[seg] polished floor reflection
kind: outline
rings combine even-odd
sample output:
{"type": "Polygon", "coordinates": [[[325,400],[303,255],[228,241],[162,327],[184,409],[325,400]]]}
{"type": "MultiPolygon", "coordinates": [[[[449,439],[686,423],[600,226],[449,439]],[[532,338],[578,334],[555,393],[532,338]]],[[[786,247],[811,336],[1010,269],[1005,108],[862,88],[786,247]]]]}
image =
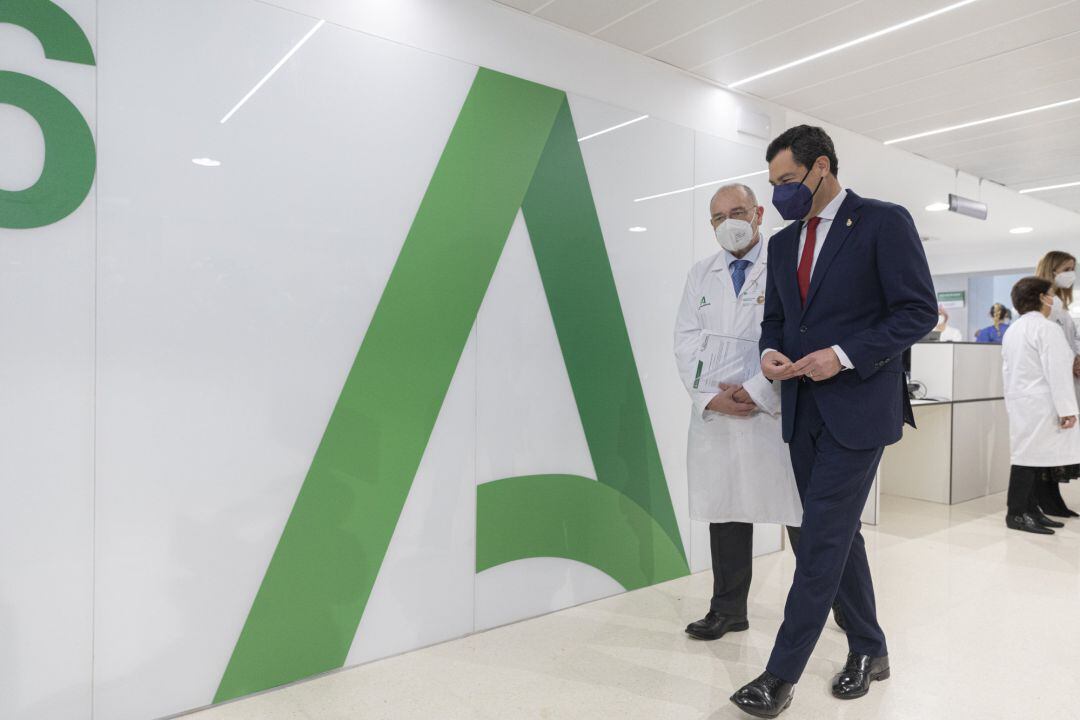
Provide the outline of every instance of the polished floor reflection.
{"type": "MultiPolygon", "coordinates": [[[[889,636],[893,676],[861,700],[841,702],[828,695],[828,681],[844,660],[847,643],[831,622],[824,632],[786,718],[990,719],[1023,717],[1080,718],[1080,524],[1076,519],[1054,536],[1034,536],[1006,530],[1003,520],[1004,496],[997,495],[952,507],[894,497],[882,497],[882,525],[866,530],[882,622],[889,636]]],[[[704,611],[712,584],[708,572],[338,673],[192,715],[193,720],[485,719],[540,718],[746,718],[726,701],[731,692],[762,669],[779,622],[794,562],[787,551],[756,560],[749,631],[709,643],[690,640],[682,632],[683,625],[704,611]]],[[[1080,508],[1080,485],[1064,486],[1066,502],[1080,508]]]]}

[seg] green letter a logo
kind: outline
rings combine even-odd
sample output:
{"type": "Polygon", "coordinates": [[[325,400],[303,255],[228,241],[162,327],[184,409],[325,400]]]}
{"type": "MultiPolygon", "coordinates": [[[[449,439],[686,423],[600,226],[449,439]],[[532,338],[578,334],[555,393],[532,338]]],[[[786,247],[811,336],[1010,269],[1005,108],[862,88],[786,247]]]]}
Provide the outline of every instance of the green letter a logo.
{"type": "Polygon", "coordinates": [[[381,298],[239,638],[215,699],[219,702],[343,666],[441,406],[519,208],[524,215],[597,478],[557,475],[509,478],[480,485],[477,492],[477,571],[527,557],[565,557],[595,566],[629,589],[683,576],[688,567],[565,93],[481,68],[466,99],[381,298]]]}

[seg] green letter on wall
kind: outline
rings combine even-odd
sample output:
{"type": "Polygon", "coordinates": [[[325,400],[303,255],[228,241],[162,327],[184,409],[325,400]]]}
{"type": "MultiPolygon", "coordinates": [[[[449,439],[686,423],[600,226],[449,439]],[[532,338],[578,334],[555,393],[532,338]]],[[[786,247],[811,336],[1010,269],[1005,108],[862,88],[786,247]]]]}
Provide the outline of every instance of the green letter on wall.
{"type": "Polygon", "coordinates": [[[343,666],[438,415],[518,210],[524,215],[597,478],[557,475],[509,478],[483,484],[477,490],[477,571],[522,558],[549,556],[574,559],[600,569],[630,590],[687,574],[687,562],[565,93],[481,68],[466,99],[396,262],[234,649],[214,701],[220,702],[343,666]]]}
{"type": "MultiPolygon", "coordinates": [[[[19,73],[0,71],[0,104],[9,104],[28,112],[39,125],[45,140],[45,158],[42,173],[34,185],[21,191],[0,190],[0,228],[32,228],[48,225],[64,218],[80,206],[89,192],[95,172],[96,156],[92,134],[84,118],[75,106],[55,88],[39,80],[19,73]]],[[[46,58],[93,66],[94,58],[88,39],[76,22],[56,4],[47,0],[3,0],[0,4],[0,24],[12,24],[28,30],[40,41],[46,58]]]]}

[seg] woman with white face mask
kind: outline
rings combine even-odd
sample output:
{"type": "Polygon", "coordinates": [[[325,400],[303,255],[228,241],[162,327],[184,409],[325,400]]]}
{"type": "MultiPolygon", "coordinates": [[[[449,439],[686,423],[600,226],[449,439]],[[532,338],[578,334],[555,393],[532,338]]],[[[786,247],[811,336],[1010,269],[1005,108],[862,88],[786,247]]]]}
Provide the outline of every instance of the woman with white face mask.
{"type": "MultiPolygon", "coordinates": [[[[1070,254],[1062,251],[1051,251],[1042,257],[1037,265],[1035,275],[1052,283],[1051,293],[1053,305],[1048,318],[1060,327],[1074,355],[1073,363],[1074,389],[1076,396],[1080,400],[1080,333],[1068,309],[1073,298],[1073,287],[1076,277],[1076,258],[1070,254]]],[[[1071,465],[1053,469],[1050,474],[1051,482],[1037,484],[1036,495],[1040,506],[1046,514],[1061,517],[1080,517],[1080,515],[1067,507],[1061,495],[1059,483],[1080,477],[1080,465],[1071,465]]]]}
{"type": "Polygon", "coordinates": [[[1080,429],[1076,428],[1078,407],[1070,376],[1073,351],[1069,348],[1055,323],[1049,321],[1053,298],[1051,281],[1036,277],[1026,277],[1017,282],[1011,293],[1012,303],[1021,315],[1002,339],[1004,397],[1009,423],[1011,469],[1007,502],[1006,526],[1011,529],[1038,534],[1053,534],[1052,528],[1064,526],[1040,512],[1039,489],[1058,485],[1051,475],[1064,466],[1080,463],[1080,429]]]}

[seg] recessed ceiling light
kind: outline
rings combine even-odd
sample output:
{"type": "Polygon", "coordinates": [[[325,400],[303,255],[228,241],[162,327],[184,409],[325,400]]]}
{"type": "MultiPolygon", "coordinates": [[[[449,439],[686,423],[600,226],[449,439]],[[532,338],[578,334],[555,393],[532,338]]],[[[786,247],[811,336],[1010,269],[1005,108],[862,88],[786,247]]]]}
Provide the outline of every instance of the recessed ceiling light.
{"type": "Polygon", "coordinates": [[[221,165],[220,161],[205,157],[200,158],[193,158],[192,162],[197,165],[207,167],[217,167],[221,165]]]}
{"type": "Polygon", "coordinates": [[[949,204],[942,202],[937,202],[926,206],[925,210],[930,212],[934,212],[947,211],[949,208],[949,204]]]}
{"type": "Polygon", "coordinates": [[[698,184],[688,187],[657,194],[634,199],[634,203],[673,195],[691,191],[713,185],[717,185],[768,173],[767,169],[731,177],[698,184]]]}
{"type": "Polygon", "coordinates": [[[1034,228],[1027,226],[1021,226],[1010,229],[1010,234],[1024,234],[1031,233],[1034,228]]]}
{"type": "Polygon", "coordinates": [[[220,120],[220,124],[224,124],[291,58],[326,22],[324,19],[320,19],[271,69],[227,114],[220,120]]]}
{"type": "Polygon", "coordinates": [[[646,232],[648,228],[640,226],[634,226],[629,228],[629,232],[637,233],[646,232]]]}
{"type": "Polygon", "coordinates": [[[772,75],[875,39],[910,26],[973,3],[978,0],[964,0],[869,34],[773,68],[730,84],[728,88],[735,88],[755,80],[772,75]]]}
{"type": "Polygon", "coordinates": [[[613,131],[647,119],[649,116],[646,114],[633,119],[599,131],[582,137],[578,138],[579,143],[613,131]]]}
{"type": "Polygon", "coordinates": [[[1080,96],[1046,105],[1039,106],[1001,115],[993,116],[977,120],[906,136],[885,141],[884,145],[888,145],[950,132],[995,122],[1033,113],[1056,108],[1080,102],[1080,96]]]}
{"type": "Polygon", "coordinates": [[[1080,186],[1080,181],[1072,182],[1025,189],[1020,190],[1019,193],[1022,194],[1066,188],[1071,187],[1080,186]]]}

